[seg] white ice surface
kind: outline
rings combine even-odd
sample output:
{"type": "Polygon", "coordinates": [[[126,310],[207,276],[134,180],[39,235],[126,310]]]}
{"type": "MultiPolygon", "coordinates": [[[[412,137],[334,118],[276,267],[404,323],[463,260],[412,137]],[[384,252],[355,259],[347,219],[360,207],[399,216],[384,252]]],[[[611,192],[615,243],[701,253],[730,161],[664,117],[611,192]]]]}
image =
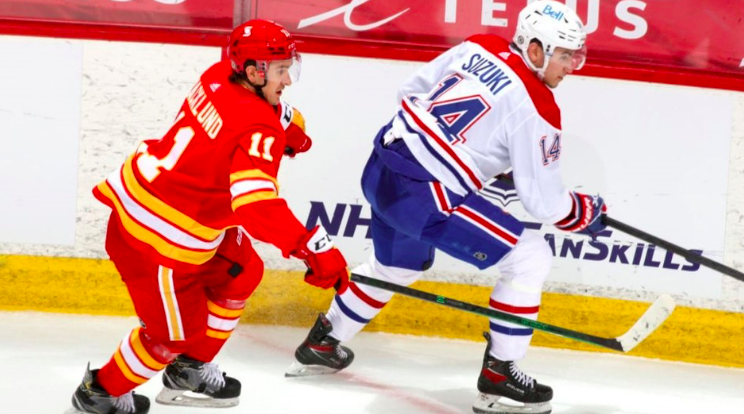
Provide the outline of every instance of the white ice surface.
{"type": "MultiPolygon", "coordinates": [[[[222,369],[242,382],[243,388],[240,406],[226,409],[201,409],[165,406],[153,403],[150,414],[300,413],[305,414],[365,413],[374,414],[439,414],[470,413],[485,343],[363,332],[347,344],[356,352],[356,360],[346,372],[327,376],[288,379],[282,375],[293,359],[294,348],[305,338],[305,329],[283,327],[240,325],[216,361],[222,369]]],[[[526,359],[519,364],[526,372],[554,388],[553,413],[590,414],[674,414],[744,413],[744,370],[651,360],[626,356],[531,348],[526,359]]],[[[121,339],[137,323],[135,318],[102,317],[21,312],[0,312],[0,363],[3,369],[0,379],[0,413],[58,414],[70,406],[70,396],[81,380],[87,361],[96,369],[108,360],[121,339]]],[[[160,389],[161,380],[159,375],[137,390],[153,400],[160,389]]]]}

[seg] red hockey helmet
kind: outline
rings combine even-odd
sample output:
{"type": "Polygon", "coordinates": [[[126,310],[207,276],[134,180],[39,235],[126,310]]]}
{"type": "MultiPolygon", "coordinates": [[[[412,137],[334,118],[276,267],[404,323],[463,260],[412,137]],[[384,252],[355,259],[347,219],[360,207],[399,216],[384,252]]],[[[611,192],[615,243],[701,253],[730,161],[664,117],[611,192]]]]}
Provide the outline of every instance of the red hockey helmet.
{"type": "Polygon", "coordinates": [[[292,69],[290,74],[295,82],[299,77],[300,57],[296,50],[296,45],[294,39],[290,33],[280,25],[268,20],[255,19],[247,22],[235,28],[231,34],[227,48],[227,54],[231,62],[232,69],[237,73],[244,73],[246,61],[252,60],[256,61],[257,68],[264,77],[271,61],[280,60],[292,60],[292,69]]]}

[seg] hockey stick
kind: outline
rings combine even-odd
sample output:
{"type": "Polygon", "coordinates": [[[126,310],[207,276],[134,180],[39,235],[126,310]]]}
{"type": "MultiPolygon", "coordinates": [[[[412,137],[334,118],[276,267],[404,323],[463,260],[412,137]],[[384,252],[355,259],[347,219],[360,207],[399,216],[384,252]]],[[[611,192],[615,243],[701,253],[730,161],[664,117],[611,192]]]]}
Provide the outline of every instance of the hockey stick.
{"type": "Polygon", "coordinates": [[[701,255],[693,252],[682,247],[621,222],[606,215],[602,218],[604,224],[625,233],[674,253],[693,263],[697,263],[744,282],[744,273],[701,255]]]}
{"type": "MultiPolygon", "coordinates": [[[[707,267],[734,278],[740,281],[744,282],[744,273],[718,262],[696,253],[670,242],[636,228],[603,214],[602,219],[603,223],[610,227],[627,234],[676,254],[684,258],[692,263],[696,263],[707,267]]],[[[500,174],[495,178],[513,186],[513,180],[506,175],[500,174]]]]}
{"type": "Polygon", "coordinates": [[[537,329],[542,331],[621,352],[628,352],[640,343],[662,324],[671,314],[675,307],[674,299],[668,295],[663,295],[658,298],[633,326],[624,334],[615,338],[605,338],[556,326],[488,308],[452,299],[358,274],[352,273],[351,280],[360,283],[415,298],[483,316],[537,329]]]}

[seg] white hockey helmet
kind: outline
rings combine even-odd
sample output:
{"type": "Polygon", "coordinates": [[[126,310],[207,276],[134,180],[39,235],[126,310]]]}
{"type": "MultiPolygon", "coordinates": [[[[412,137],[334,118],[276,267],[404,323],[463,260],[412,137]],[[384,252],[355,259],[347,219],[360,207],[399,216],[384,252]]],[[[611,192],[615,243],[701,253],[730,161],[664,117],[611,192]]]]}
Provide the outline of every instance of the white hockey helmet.
{"type": "Polygon", "coordinates": [[[583,67],[586,57],[586,32],[583,23],[575,12],[564,4],[553,0],[541,0],[530,3],[519,14],[518,20],[513,42],[520,50],[527,64],[542,79],[550,57],[552,56],[555,48],[559,47],[574,51],[572,62],[572,69],[577,70],[583,67]],[[543,66],[539,68],[532,64],[526,53],[529,45],[534,38],[540,41],[546,56],[543,66]]]}

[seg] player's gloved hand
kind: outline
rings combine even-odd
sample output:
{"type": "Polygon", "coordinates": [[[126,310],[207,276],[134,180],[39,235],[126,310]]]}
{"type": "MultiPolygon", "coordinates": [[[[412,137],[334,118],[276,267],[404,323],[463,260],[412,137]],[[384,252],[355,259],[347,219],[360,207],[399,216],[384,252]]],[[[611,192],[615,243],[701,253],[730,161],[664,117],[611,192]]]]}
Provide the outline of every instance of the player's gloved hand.
{"type": "Polygon", "coordinates": [[[297,154],[308,151],[312,145],[312,141],[309,136],[305,133],[305,121],[303,115],[295,108],[294,108],[291,122],[285,131],[286,140],[285,147],[285,155],[293,157],[297,154]]]}
{"type": "Polygon", "coordinates": [[[564,231],[575,232],[588,235],[595,239],[600,232],[607,228],[601,217],[606,213],[607,209],[603,199],[601,197],[588,195],[576,192],[572,192],[573,206],[571,211],[567,217],[555,224],[556,227],[564,231]]]}
{"type": "Polygon", "coordinates": [[[499,174],[495,177],[498,181],[499,181],[505,186],[510,186],[511,190],[515,188],[514,183],[513,171],[511,169],[503,173],[499,174]]]}
{"type": "Polygon", "coordinates": [[[331,238],[321,226],[317,226],[301,239],[298,247],[291,255],[305,261],[308,269],[305,275],[305,281],[309,284],[325,289],[335,287],[339,294],[343,293],[348,286],[349,280],[349,272],[346,261],[340,251],[334,247],[331,238]]]}

